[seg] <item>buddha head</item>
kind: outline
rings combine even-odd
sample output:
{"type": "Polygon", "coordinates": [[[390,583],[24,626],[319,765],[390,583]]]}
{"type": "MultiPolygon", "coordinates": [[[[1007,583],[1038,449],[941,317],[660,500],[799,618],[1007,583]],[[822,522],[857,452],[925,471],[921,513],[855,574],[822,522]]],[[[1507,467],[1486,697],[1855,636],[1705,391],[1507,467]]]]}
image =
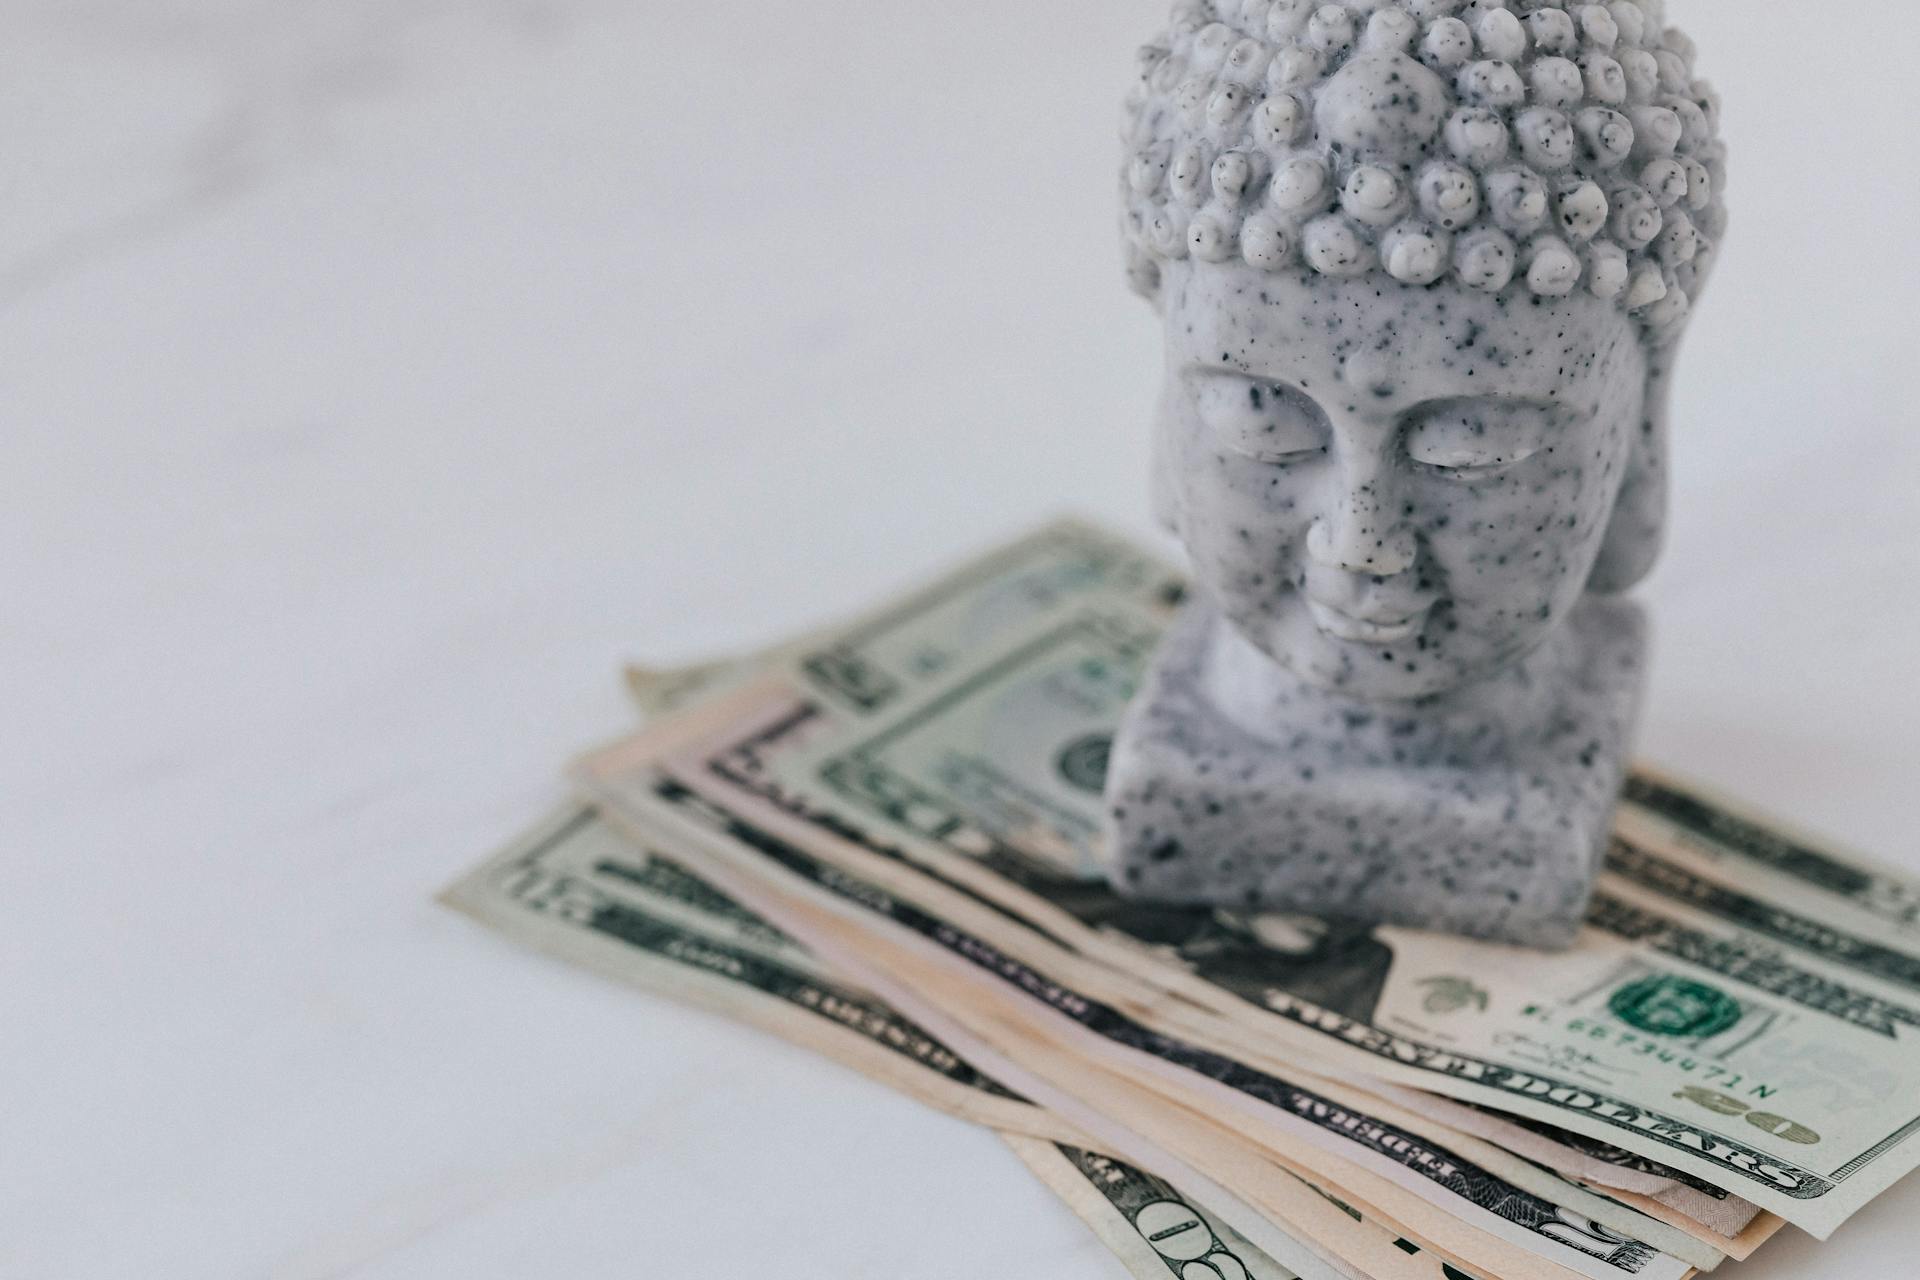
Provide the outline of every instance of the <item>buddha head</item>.
{"type": "Polygon", "coordinates": [[[1663,0],[1558,5],[1531,0],[1346,0],[1180,0],[1166,35],[1146,48],[1126,112],[1123,228],[1130,282],[1163,316],[1168,369],[1155,427],[1155,508],[1188,549],[1197,586],[1243,641],[1308,684],[1375,700],[1424,698],[1480,681],[1539,647],[1587,592],[1624,592],[1652,567],[1665,523],[1667,407],[1674,351],[1724,228],[1724,168],[1713,92],[1692,74],[1692,43],[1664,23],[1663,0]]]}

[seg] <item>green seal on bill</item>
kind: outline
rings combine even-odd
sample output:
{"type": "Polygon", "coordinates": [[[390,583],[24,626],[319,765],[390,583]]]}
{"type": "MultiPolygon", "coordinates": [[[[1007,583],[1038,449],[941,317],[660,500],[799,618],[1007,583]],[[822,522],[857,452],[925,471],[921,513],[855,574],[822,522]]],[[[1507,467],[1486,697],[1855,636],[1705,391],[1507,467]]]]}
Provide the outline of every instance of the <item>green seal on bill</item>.
{"type": "Polygon", "coordinates": [[[1062,778],[1070,785],[1088,793],[1099,795],[1105,784],[1112,744],[1112,733],[1100,732],[1082,737],[1070,743],[1057,754],[1056,766],[1062,778]]]}
{"type": "Polygon", "coordinates": [[[1704,1039],[1729,1029],[1741,1018],[1742,1008],[1736,1000],[1713,986],[1670,975],[1654,975],[1623,986],[1609,998],[1609,1008],[1616,1017],[1639,1030],[1656,1035],[1681,1038],[1704,1039]]]}

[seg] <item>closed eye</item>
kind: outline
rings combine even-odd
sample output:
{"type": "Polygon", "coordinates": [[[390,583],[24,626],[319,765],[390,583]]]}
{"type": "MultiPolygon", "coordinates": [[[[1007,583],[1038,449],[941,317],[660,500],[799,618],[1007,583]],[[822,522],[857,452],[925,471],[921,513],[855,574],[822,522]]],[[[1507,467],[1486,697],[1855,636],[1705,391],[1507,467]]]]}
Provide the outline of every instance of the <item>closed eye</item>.
{"type": "Polygon", "coordinates": [[[1557,405],[1499,397],[1441,400],[1417,407],[1409,416],[1403,447],[1411,460],[1425,470],[1449,480],[1468,481],[1487,478],[1513,468],[1546,448],[1565,414],[1557,405]]]}
{"type": "Polygon", "coordinates": [[[1215,369],[1196,369],[1189,373],[1190,390],[1197,414],[1217,441],[1230,450],[1258,462],[1281,466],[1293,465],[1325,455],[1331,438],[1330,426],[1316,402],[1299,389],[1283,383],[1215,369]]]}
{"type": "Polygon", "coordinates": [[[1430,470],[1447,478],[1459,480],[1479,479],[1507,470],[1530,457],[1538,450],[1527,449],[1506,453],[1452,453],[1425,457],[1414,455],[1415,461],[1430,470]]]}
{"type": "Polygon", "coordinates": [[[1447,479],[1462,482],[1466,482],[1488,478],[1510,469],[1513,463],[1487,463],[1474,465],[1444,466],[1436,464],[1426,464],[1435,474],[1447,479]]]}

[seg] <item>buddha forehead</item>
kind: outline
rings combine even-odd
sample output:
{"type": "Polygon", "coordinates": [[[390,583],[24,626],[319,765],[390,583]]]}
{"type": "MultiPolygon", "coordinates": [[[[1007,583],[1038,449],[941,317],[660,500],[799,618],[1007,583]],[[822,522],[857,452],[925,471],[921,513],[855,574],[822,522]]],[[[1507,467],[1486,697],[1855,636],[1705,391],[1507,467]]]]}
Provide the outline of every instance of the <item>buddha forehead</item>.
{"type": "Polygon", "coordinates": [[[1644,351],[1635,324],[1617,307],[1586,294],[1547,298],[1512,292],[1492,294],[1452,281],[1410,287],[1377,275],[1333,280],[1304,268],[1276,272],[1240,263],[1188,263],[1166,273],[1164,300],[1169,357],[1174,367],[1224,369],[1289,383],[1320,401],[1387,412],[1421,400],[1450,396],[1503,395],[1561,403],[1581,412],[1594,412],[1621,374],[1637,376],[1644,370],[1644,351]]]}

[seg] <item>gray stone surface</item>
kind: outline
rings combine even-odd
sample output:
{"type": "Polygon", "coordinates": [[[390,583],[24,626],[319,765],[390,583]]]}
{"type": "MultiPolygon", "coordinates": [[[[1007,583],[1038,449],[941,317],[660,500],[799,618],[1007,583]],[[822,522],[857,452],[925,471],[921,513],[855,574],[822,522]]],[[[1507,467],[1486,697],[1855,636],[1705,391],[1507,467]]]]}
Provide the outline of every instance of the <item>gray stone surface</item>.
{"type": "Polygon", "coordinates": [[[1415,702],[1381,703],[1354,699],[1290,676],[1250,649],[1209,606],[1191,607],[1178,622],[1122,729],[1110,766],[1108,792],[1115,824],[1116,886],[1124,893],[1162,901],[1248,907],[1404,924],[1545,947],[1568,945],[1585,909],[1621,779],[1623,755],[1644,683],[1646,632],[1642,610],[1630,602],[1589,597],[1539,650],[1481,682],[1415,702]],[[1231,688],[1238,716],[1221,714],[1214,688],[1231,688]]]}
{"type": "Polygon", "coordinates": [[[1724,159],[1713,92],[1692,74],[1693,49],[1652,0],[1514,10],[1492,0],[1395,6],[1180,0],[1167,33],[1146,48],[1128,111],[1122,197],[1130,282],[1159,309],[1166,333],[1166,385],[1156,420],[1155,503],[1191,558],[1196,602],[1120,736],[1110,788],[1112,877],[1127,891],[1173,899],[1328,912],[1553,945],[1570,938],[1631,737],[1645,657],[1634,611],[1600,598],[1632,587],[1655,562],[1665,525],[1668,407],[1674,352],[1724,230],[1724,159]]]}

